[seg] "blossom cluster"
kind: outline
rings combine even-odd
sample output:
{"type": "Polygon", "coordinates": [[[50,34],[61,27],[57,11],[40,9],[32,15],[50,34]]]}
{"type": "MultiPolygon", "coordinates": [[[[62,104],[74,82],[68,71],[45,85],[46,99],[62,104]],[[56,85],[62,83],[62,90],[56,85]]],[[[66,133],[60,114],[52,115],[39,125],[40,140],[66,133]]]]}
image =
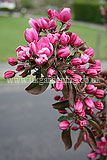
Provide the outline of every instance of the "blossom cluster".
{"type": "Polygon", "coordinates": [[[24,37],[27,42],[27,46],[20,46],[16,48],[17,59],[13,58],[8,58],[8,63],[12,66],[17,66],[15,71],[11,71],[9,70],[4,73],[5,80],[6,79],[14,77],[17,73],[21,72],[20,76],[25,77],[31,74],[39,78],[44,77],[52,80],[55,75],[56,80],[52,86],[56,92],[61,91],[63,94],[63,96],[57,95],[53,98],[57,101],[57,104],[61,104],[68,101],[69,105],[66,109],[66,106],[64,107],[57,108],[60,114],[64,114],[68,115],[69,119],[62,119],[59,124],[59,128],[64,131],[70,128],[73,130],[83,129],[83,127],[88,125],[88,116],[94,114],[95,109],[99,110],[103,110],[104,106],[101,100],[104,96],[104,91],[98,88],[96,84],[91,84],[91,79],[98,78],[100,77],[101,68],[101,64],[99,60],[94,60],[93,58],[94,54],[94,50],[90,47],[88,47],[86,43],[75,33],[69,31],[71,24],[70,18],[71,18],[70,8],[62,8],[59,14],[56,10],[49,9],[47,12],[48,18],[42,17],[38,19],[34,19],[30,18],[29,24],[32,28],[27,28],[24,32],[24,37]],[[69,83],[65,84],[64,81],[67,77],[70,80],[69,83]],[[86,82],[87,77],[89,78],[89,83],[86,82]],[[69,117],[70,113],[72,113],[72,117],[69,117]],[[58,27],[59,21],[60,23],[60,27],[58,27]],[[66,92],[66,94],[63,93],[66,92]]]}

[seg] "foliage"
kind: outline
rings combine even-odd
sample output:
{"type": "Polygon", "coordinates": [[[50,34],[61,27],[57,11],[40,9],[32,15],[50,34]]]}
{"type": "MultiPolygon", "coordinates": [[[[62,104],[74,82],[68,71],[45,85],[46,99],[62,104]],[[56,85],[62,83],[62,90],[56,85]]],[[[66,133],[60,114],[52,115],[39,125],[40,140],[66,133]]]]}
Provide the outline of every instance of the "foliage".
{"type": "MultiPolygon", "coordinates": [[[[103,23],[102,21],[102,17],[100,13],[99,8],[101,5],[101,3],[97,2],[95,2],[91,1],[93,2],[77,1],[79,2],[74,2],[71,6],[72,10],[73,8],[74,15],[74,19],[76,20],[89,22],[96,23],[103,23]]],[[[103,4],[103,5],[107,6],[107,3],[103,4]]]]}

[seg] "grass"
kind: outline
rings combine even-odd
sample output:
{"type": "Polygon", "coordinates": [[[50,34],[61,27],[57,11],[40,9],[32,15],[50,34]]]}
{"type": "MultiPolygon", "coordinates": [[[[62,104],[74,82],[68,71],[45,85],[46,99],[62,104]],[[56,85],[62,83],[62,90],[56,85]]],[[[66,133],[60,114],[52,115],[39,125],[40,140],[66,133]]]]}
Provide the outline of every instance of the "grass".
{"type": "MultiPolygon", "coordinates": [[[[8,17],[0,17],[0,62],[6,62],[9,56],[10,57],[16,57],[16,53],[15,49],[20,45],[26,45],[26,43],[24,39],[24,30],[28,27],[29,27],[28,23],[28,19],[23,17],[18,18],[8,17]]],[[[72,25],[70,31],[73,32],[77,33],[82,40],[87,42],[88,46],[92,47],[95,51],[95,56],[96,54],[96,41],[98,33],[99,32],[101,32],[102,37],[101,44],[101,52],[100,59],[103,60],[107,60],[107,48],[106,39],[106,35],[105,31],[101,30],[94,29],[82,26],[74,25],[72,25]]],[[[36,16],[35,17],[36,19],[36,16]]]]}

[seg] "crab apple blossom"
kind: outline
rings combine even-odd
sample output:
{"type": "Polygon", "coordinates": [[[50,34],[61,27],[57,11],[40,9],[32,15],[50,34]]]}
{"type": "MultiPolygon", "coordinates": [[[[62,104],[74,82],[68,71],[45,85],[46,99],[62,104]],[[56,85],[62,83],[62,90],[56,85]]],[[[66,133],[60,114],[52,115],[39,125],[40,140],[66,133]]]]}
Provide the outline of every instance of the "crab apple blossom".
{"type": "Polygon", "coordinates": [[[63,34],[61,35],[59,43],[64,46],[65,46],[69,43],[70,37],[67,33],[63,32],[63,34]]]}
{"type": "Polygon", "coordinates": [[[87,107],[85,111],[86,114],[89,115],[93,114],[94,112],[93,108],[91,108],[87,107]]]}
{"type": "Polygon", "coordinates": [[[39,22],[39,20],[37,19],[30,18],[29,21],[29,25],[33,28],[38,32],[40,31],[39,22]]]}
{"type": "Polygon", "coordinates": [[[59,129],[64,130],[68,129],[70,124],[68,121],[63,121],[59,123],[59,129]]]}
{"type": "Polygon", "coordinates": [[[66,70],[65,74],[68,76],[73,77],[71,76],[75,73],[71,70],[66,70]]]}
{"type": "Polygon", "coordinates": [[[78,65],[79,65],[83,62],[82,61],[81,59],[77,57],[78,58],[74,58],[71,60],[71,64],[75,66],[78,65]]]}
{"type": "Polygon", "coordinates": [[[9,71],[9,70],[5,72],[4,75],[5,80],[6,79],[13,78],[14,77],[16,73],[13,71],[9,71]]]}
{"type": "Polygon", "coordinates": [[[85,72],[87,76],[92,77],[97,76],[97,71],[94,69],[89,68],[89,70],[88,68],[85,72]]]}
{"type": "Polygon", "coordinates": [[[73,126],[72,125],[71,130],[75,131],[79,129],[77,126],[73,126]]]}
{"type": "Polygon", "coordinates": [[[24,70],[25,69],[24,64],[21,64],[17,65],[16,71],[19,71],[17,72],[24,70]]]}
{"type": "Polygon", "coordinates": [[[62,8],[59,14],[56,10],[54,10],[54,14],[55,18],[59,20],[60,21],[65,22],[69,21],[71,17],[70,8],[62,8]]]}
{"type": "Polygon", "coordinates": [[[88,47],[88,48],[84,50],[84,53],[91,57],[95,56],[94,55],[94,50],[90,47],[88,47]]]}
{"type": "Polygon", "coordinates": [[[54,100],[58,101],[60,99],[60,95],[56,95],[54,98],[54,100]]]}
{"type": "Polygon", "coordinates": [[[84,106],[82,102],[81,101],[77,101],[74,106],[74,109],[75,113],[82,113],[84,110],[84,106]]]}
{"type": "Polygon", "coordinates": [[[47,12],[49,19],[53,19],[54,17],[54,11],[52,9],[48,9],[47,12]]]}
{"type": "Polygon", "coordinates": [[[70,54],[70,52],[69,47],[62,47],[64,48],[60,48],[57,52],[57,57],[60,58],[67,58],[70,54]]]}
{"type": "Polygon", "coordinates": [[[47,77],[50,78],[55,74],[55,70],[51,68],[48,68],[47,73],[47,77]]]}
{"type": "Polygon", "coordinates": [[[88,63],[89,59],[89,56],[86,54],[81,54],[81,58],[80,56],[82,63],[83,64],[84,64],[88,63]]]}
{"type": "Polygon", "coordinates": [[[77,71],[80,72],[85,72],[86,68],[86,66],[84,65],[78,65],[76,68],[77,71]]]}
{"type": "Polygon", "coordinates": [[[73,74],[71,80],[72,78],[72,83],[75,84],[79,84],[81,82],[82,78],[81,76],[77,74],[73,74]]]}
{"type": "Polygon", "coordinates": [[[104,106],[102,102],[98,101],[95,102],[95,107],[100,110],[103,110],[104,108],[104,106]]]}
{"type": "Polygon", "coordinates": [[[82,40],[83,39],[80,39],[77,35],[77,37],[73,44],[75,48],[76,47],[79,46],[81,44],[82,40]]]}
{"type": "Polygon", "coordinates": [[[96,153],[94,152],[90,152],[92,153],[87,154],[87,158],[90,159],[95,159],[96,157],[96,153]]]}
{"type": "Polygon", "coordinates": [[[8,58],[8,63],[12,66],[13,66],[17,65],[18,61],[14,58],[10,58],[12,57],[8,58]]]}
{"type": "Polygon", "coordinates": [[[64,109],[59,109],[58,112],[62,114],[66,114],[68,112],[64,109]]]}
{"type": "Polygon", "coordinates": [[[70,37],[70,44],[74,44],[75,40],[76,42],[77,34],[73,33],[72,33],[70,37]]]}
{"type": "Polygon", "coordinates": [[[57,80],[54,85],[54,89],[57,91],[61,91],[63,88],[63,84],[62,80],[57,80]]]}
{"type": "Polygon", "coordinates": [[[24,32],[24,36],[27,42],[30,42],[28,43],[35,41],[33,40],[37,41],[38,39],[38,35],[37,31],[33,28],[27,28],[24,32]]]}
{"type": "Polygon", "coordinates": [[[53,51],[53,46],[52,45],[47,37],[43,37],[37,42],[36,47],[37,45],[37,53],[38,55],[42,54],[46,54],[48,57],[52,55],[53,51]]]}
{"type": "Polygon", "coordinates": [[[20,47],[16,48],[16,52],[18,60],[23,62],[29,59],[30,59],[31,55],[32,55],[31,51],[29,47],[22,46],[18,46],[20,47]]]}
{"type": "Polygon", "coordinates": [[[49,40],[51,44],[55,45],[58,41],[58,37],[59,35],[57,33],[53,34],[49,33],[47,36],[47,37],[49,40]]]}
{"type": "Polygon", "coordinates": [[[104,91],[100,89],[97,89],[94,95],[98,98],[100,98],[104,97],[104,91]]]}
{"type": "Polygon", "coordinates": [[[86,93],[90,94],[94,94],[96,91],[97,89],[98,88],[93,85],[87,85],[87,87],[85,89],[86,93]]]}
{"type": "Polygon", "coordinates": [[[89,64],[89,68],[95,69],[98,73],[99,72],[101,71],[101,62],[99,60],[95,60],[96,63],[94,64],[89,64]]]}
{"type": "Polygon", "coordinates": [[[103,137],[102,136],[101,141],[97,141],[97,146],[96,153],[99,154],[104,155],[102,156],[107,156],[107,141],[105,137],[103,137]]]}
{"type": "Polygon", "coordinates": [[[59,100],[61,102],[65,100],[66,100],[66,97],[65,99],[63,95],[59,100]]]}
{"type": "Polygon", "coordinates": [[[80,120],[78,122],[80,129],[84,127],[87,123],[88,122],[84,119],[80,120]]]}
{"type": "Polygon", "coordinates": [[[86,98],[85,97],[84,102],[88,108],[94,108],[95,106],[93,101],[89,98],[86,98]]]}

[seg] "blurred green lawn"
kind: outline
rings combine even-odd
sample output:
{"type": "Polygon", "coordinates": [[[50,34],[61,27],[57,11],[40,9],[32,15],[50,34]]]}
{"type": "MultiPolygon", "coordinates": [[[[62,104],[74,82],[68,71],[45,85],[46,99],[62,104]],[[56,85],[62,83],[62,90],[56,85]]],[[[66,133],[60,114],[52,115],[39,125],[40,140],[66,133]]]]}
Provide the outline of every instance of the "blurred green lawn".
{"type": "MultiPolygon", "coordinates": [[[[0,17],[0,62],[4,62],[7,61],[8,57],[16,57],[16,53],[15,49],[20,45],[26,45],[26,43],[24,39],[24,30],[28,27],[29,27],[28,23],[28,19],[23,17],[18,18],[8,17],[0,17]]],[[[70,31],[73,32],[77,33],[82,40],[87,42],[88,46],[92,47],[95,51],[95,56],[96,54],[96,38],[99,31],[100,31],[102,35],[101,48],[101,54],[100,59],[103,60],[107,60],[107,51],[106,32],[102,30],[93,29],[88,27],[84,27],[76,25],[72,25],[70,31]]],[[[35,17],[36,19],[36,16],[35,17]]],[[[97,56],[96,57],[97,59],[97,56]]]]}

